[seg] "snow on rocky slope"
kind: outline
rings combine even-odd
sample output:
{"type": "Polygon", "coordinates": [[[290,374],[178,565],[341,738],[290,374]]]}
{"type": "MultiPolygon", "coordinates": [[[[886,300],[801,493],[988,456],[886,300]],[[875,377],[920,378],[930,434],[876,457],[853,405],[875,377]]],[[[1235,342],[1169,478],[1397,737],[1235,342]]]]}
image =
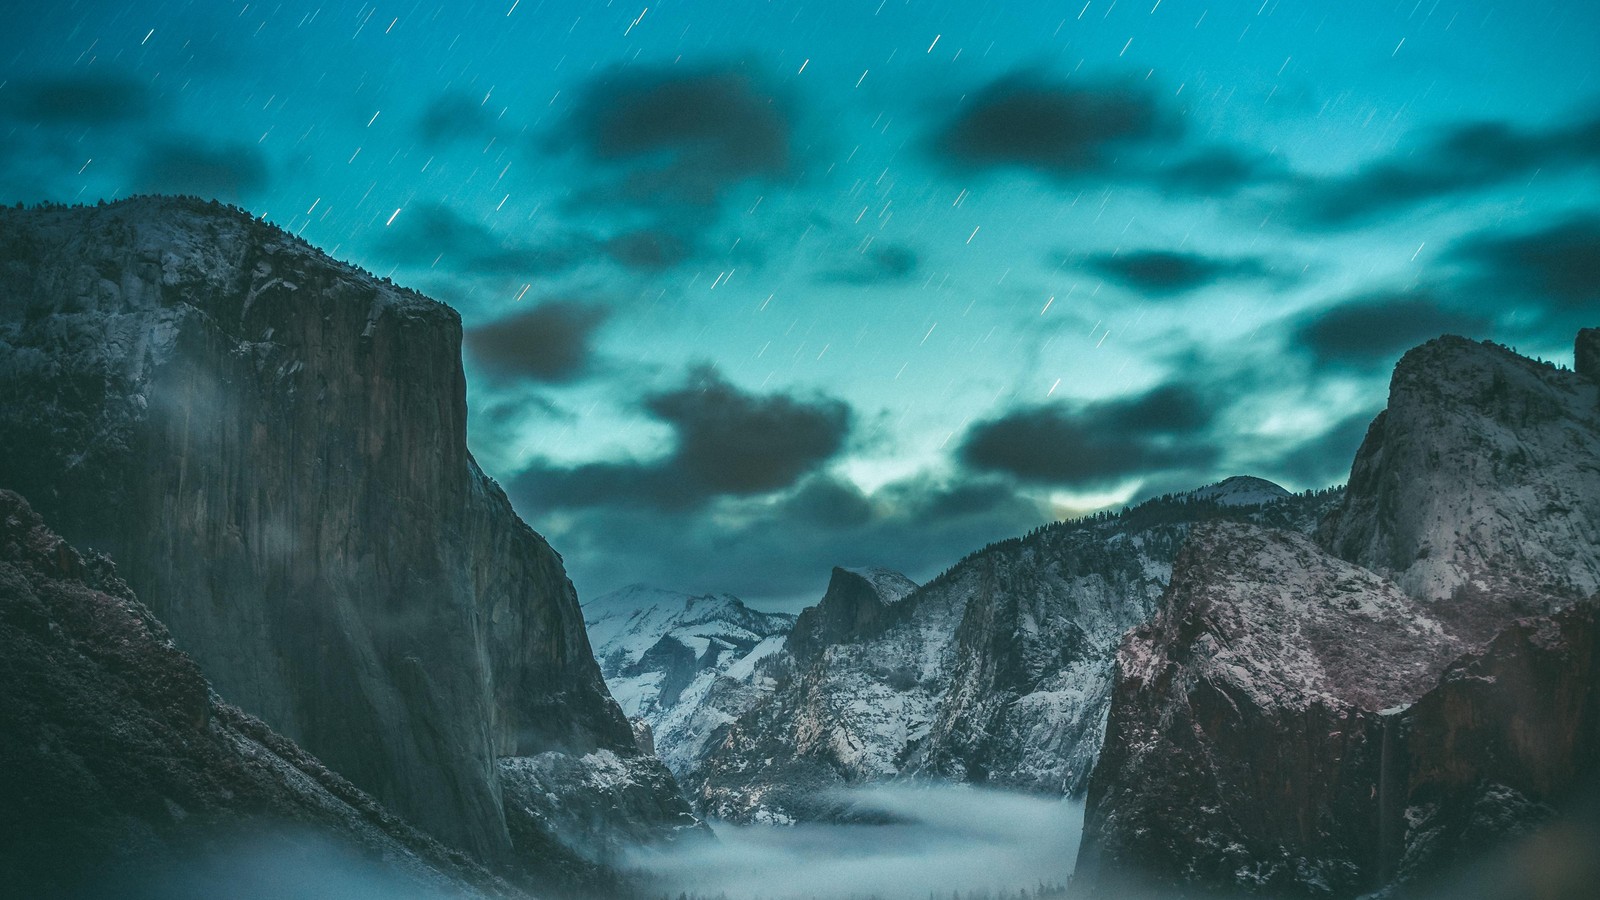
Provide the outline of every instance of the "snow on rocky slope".
{"type": "Polygon", "coordinates": [[[795,615],[754,611],[729,594],[694,596],[636,584],[584,603],[585,626],[609,688],[627,716],[649,725],[655,751],[674,772],[683,772],[698,758],[709,735],[748,708],[755,698],[770,688],[770,680],[756,674],[757,662],[780,650],[795,621],[795,615]]]}
{"type": "Polygon", "coordinates": [[[1124,512],[1052,525],[976,552],[927,585],[900,596],[901,581],[881,604],[862,603],[862,578],[838,569],[822,604],[802,614],[786,650],[757,667],[774,681],[772,691],[714,735],[696,766],[679,770],[684,785],[706,815],[737,821],[787,821],[849,817],[830,792],[841,786],[888,779],[926,777],[1055,794],[1081,794],[1098,751],[1110,693],[1112,656],[1122,632],[1148,618],[1170,574],[1171,559],[1194,523],[1214,519],[1239,519],[1308,532],[1336,494],[1292,495],[1258,479],[1231,479],[1202,496],[1172,495],[1124,512]]]}

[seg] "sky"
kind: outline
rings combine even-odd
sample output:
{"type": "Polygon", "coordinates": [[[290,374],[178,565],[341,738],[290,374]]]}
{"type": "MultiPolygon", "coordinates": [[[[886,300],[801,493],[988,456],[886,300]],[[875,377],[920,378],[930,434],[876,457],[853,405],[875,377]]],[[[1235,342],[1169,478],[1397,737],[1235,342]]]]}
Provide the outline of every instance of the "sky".
{"type": "Polygon", "coordinates": [[[760,606],[792,609],[820,598],[832,566],[883,565],[925,580],[980,546],[1039,525],[1246,473],[1301,491],[1341,483],[1403,351],[1443,332],[1493,340],[1568,365],[1575,329],[1600,320],[1600,4],[1570,2],[1078,0],[1062,3],[496,0],[492,3],[0,2],[0,203],[91,202],[153,192],[196,194],[236,204],[355,264],[453,305],[463,316],[472,451],[527,521],[559,550],[583,599],[638,581],[683,591],[730,591],[760,606]]]}

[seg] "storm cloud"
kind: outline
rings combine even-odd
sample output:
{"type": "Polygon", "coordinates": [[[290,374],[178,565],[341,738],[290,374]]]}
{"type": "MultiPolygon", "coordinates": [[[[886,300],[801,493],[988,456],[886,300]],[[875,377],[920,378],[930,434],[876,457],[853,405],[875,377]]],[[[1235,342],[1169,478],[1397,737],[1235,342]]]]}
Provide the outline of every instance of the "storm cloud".
{"type": "Polygon", "coordinates": [[[590,242],[569,235],[547,244],[532,244],[498,233],[482,223],[471,221],[443,203],[419,203],[403,210],[375,240],[375,249],[390,261],[427,268],[441,267],[451,271],[480,276],[529,276],[561,272],[572,268],[583,261],[590,242]]]}
{"type": "Polygon", "coordinates": [[[1476,336],[1490,327],[1490,318],[1480,313],[1444,304],[1430,292],[1376,292],[1359,295],[1301,316],[1293,325],[1292,344],[1322,367],[1381,371],[1396,361],[1408,349],[1446,333],[1476,336]]]}
{"type": "Polygon", "coordinates": [[[0,109],[9,117],[31,123],[46,125],[110,125],[143,121],[151,117],[155,108],[154,96],[146,83],[123,73],[102,72],[90,74],[68,74],[25,81],[13,86],[0,103],[0,109]]]}
{"type": "Polygon", "coordinates": [[[560,145],[573,147],[588,161],[606,170],[607,186],[592,198],[642,206],[669,204],[713,206],[734,186],[752,179],[774,179],[789,173],[793,164],[792,126],[787,106],[748,69],[737,65],[691,69],[668,67],[615,69],[586,83],[568,116],[560,145]]]}
{"type": "Polygon", "coordinates": [[[544,505],[575,507],[644,503],[667,509],[695,507],[714,497],[764,494],[788,488],[842,451],[851,426],[851,410],[845,403],[825,397],[801,398],[779,393],[762,395],[746,393],[725,380],[715,368],[701,367],[692,370],[683,386],[644,397],[641,409],[673,430],[673,449],[664,457],[646,462],[600,462],[566,468],[537,465],[518,475],[513,482],[544,505]]]}
{"type": "Polygon", "coordinates": [[[993,82],[969,98],[933,136],[929,146],[943,161],[960,168],[1014,168],[1034,171],[1053,177],[1072,177],[1107,169],[1122,149],[1144,143],[1175,140],[1181,133],[1178,119],[1158,101],[1153,92],[1131,83],[1081,84],[1049,79],[1034,73],[1017,73],[993,82]]]}
{"type": "Polygon", "coordinates": [[[585,373],[591,365],[593,335],[607,317],[607,310],[596,305],[556,300],[545,302],[498,320],[475,327],[465,333],[464,340],[474,361],[492,375],[501,378],[522,378],[545,382],[571,381],[585,373]]]}
{"type": "Polygon", "coordinates": [[[1104,254],[1090,257],[1087,262],[1091,268],[1144,294],[1154,297],[1166,297],[1184,293],[1227,280],[1257,279],[1269,276],[1269,271],[1264,261],[1254,258],[1234,258],[1214,257],[1191,253],[1152,250],[1128,253],[1104,254]]]}
{"type": "Polygon", "coordinates": [[[1319,227],[1351,226],[1431,200],[1503,184],[1538,171],[1592,167],[1600,163],[1600,113],[1545,130],[1523,129],[1503,122],[1489,121],[1458,124],[1437,132],[1421,147],[1370,164],[1347,176],[1322,179],[1303,179],[1290,203],[1291,212],[1301,223],[1319,227]]]}
{"type": "Polygon", "coordinates": [[[254,145],[239,143],[212,145],[193,138],[172,137],[149,145],[133,167],[132,178],[140,191],[194,195],[204,198],[235,202],[264,190],[270,182],[270,170],[264,154],[254,145]]]}
{"type": "Polygon", "coordinates": [[[1494,232],[1480,233],[1463,240],[1450,251],[1451,258],[1473,270],[1467,283],[1472,293],[1487,302],[1502,302],[1509,296],[1550,313],[1581,313],[1593,318],[1595,309],[1600,308],[1600,217],[1581,214],[1532,230],[1513,233],[1494,232]]]}
{"type": "Polygon", "coordinates": [[[996,418],[976,424],[968,431],[958,452],[963,463],[977,470],[1004,473],[1026,481],[1077,487],[1103,486],[1125,478],[1173,469],[1209,466],[1221,453],[1207,435],[1217,416],[1217,404],[1190,385],[1166,384],[1138,396],[1075,404],[1060,403],[1013,409],[996,418]]]}

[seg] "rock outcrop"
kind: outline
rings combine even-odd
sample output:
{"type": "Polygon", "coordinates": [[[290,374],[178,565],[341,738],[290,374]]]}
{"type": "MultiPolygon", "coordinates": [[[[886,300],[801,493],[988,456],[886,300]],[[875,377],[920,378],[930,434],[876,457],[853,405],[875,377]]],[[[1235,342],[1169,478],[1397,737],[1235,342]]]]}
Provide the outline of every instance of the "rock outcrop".
{"type": "Polygon", "coordinates": [[[784,647],[798,665],[808,665],[830,645],[867,640],[876,636],[891,623],[890,608],[917,588],[917,584],[900,573],[884,569],[850,569],[834,567],[827,589],[818,604],[804,609],[797,619],[784,647]]]}
{"type": "MultiPolygon", "coordinates": [[[[466,409],[459,316],[441,304],[335,261],[275,227],[231,209],[184,199],[138,198],[98,208],[0,210],[0,485],[18,488],[74,543],[112,553],[127,580],[222,692],[439,839],[491,861],[512,857],[516,810],[502,804],[502,760],[560,753],[579,761],[601,752],[641,760],[628,722],[609,696],[588,646],[576,597],[557,554],[516,516],[501,489],[478,469],[465,444],[466,409]]],[[[657,834],[674,834],[688,809],[671,793],[661,795],[657,834]]]]}
{"type": "Polygon", "coordinates": [[[1583,598],[1600,583],[1600,433],[1596,385],[1588,376],[1521,358],[1502,347],[1446,337],[1410,351],[1395,370],[1389,406],[1369,429],[1342,501],[1317,530],[1315,544],[1295,536],[1223,525],[1197,533],[1180,557],[1157,618],[1128,636],[1119,651],[1106,741],[1091,782],[1076,889],[1096,897],[1140,890],[1309,897],[1416,891],[1548,820],[1569,802],[1600,789],[1600,670],[1595,665],[1596,600],[1583,598]]]}
{"type": "MultiPolygon", "coordinates": [[[[1319,541],[1336,555],[1390,577],[1408,593],[1429,604],[1433,614],[1454,631],[1478,643],[1489,639],[1511,618],[1548,612],[1600,590],[1600,386],[1593,378],[1522,357],[1503,347],[1445,336],[1409,351],[1395,367],[1387,409],[1374,421],[1354,461],[1344,502],[1319,529],[1319,541]]],[[[1581,338],[1577,355],[1587,358],[1581,338]]]]}
{"type": "Polygon", "coordinates": [[[228,872],[248,872],[249,860],[227,859],[243,846],[304,861],[308,844],[347,854],[322,875],[358,879],[371,891],[463,897],[522,896],[464,855],[445,847],[403,821],[290,741],[213,694],[195,662],[175,647],[165,629],[117,576],[107,557],[83,557],[49,529],[18,494],[0,490],[0,772],[0,884],[8,896],[160,896],[178,875],[195,896],[226,893],[228,872]]]}

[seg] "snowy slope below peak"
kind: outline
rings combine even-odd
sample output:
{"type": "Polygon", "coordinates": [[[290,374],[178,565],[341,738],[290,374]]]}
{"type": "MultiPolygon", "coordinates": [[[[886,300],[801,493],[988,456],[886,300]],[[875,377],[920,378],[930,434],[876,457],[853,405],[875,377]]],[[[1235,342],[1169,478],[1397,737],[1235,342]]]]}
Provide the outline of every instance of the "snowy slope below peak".
{"type": "Polygon", "coordinates": [[[584,603],[585,624],[592,647],[612,694],[628,716],[649,724],[658,754],[675,772],[698,756],[710,732],[734,719],[766,685],[756,664],[780,649],[795,621],[794,615],[753,610],[731,594],[691,595],[643,585],[633,585],[584,603]]]}

